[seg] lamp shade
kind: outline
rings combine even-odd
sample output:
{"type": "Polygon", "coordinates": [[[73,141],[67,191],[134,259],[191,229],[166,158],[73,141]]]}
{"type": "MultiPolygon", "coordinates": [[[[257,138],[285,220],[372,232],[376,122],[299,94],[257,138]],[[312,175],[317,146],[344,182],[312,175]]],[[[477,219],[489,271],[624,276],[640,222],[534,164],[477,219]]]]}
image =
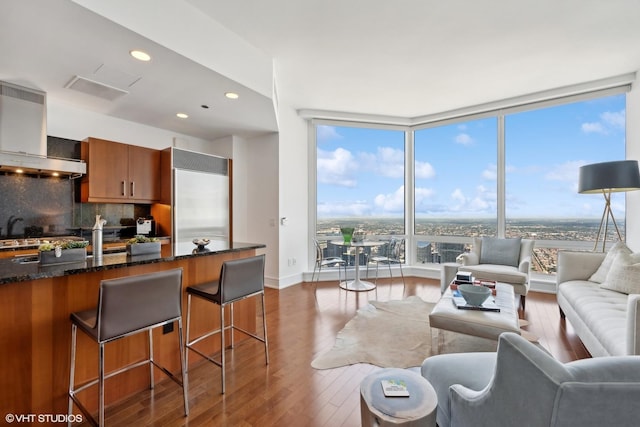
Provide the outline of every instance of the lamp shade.
{"type": "Polygon", "coordinates": [[[637,160],[625,160],[623,161],[617,161],[597,163],[583,166],[579,168],[579,185],[578,192],[586,194],[595,193],[601,193],[603,189],[612,192],[623,192],[635,190],[640,190],[640,174],[637,160]]]}

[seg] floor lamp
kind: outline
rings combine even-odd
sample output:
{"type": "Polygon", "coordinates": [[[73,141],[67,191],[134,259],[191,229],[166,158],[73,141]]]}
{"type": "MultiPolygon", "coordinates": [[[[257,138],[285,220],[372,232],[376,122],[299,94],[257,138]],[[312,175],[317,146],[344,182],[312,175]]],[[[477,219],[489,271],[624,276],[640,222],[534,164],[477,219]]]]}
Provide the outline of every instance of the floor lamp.
{"type": "Polygon", "coordinates": [[[599,163],[582,166],[579,170],[579,187],[578,192],[582,194],[589,194],[602,193],[605,200],[605,205],[593,250],[596,251],[602,230],[604,228],[602,247],[602,251],[605,251],[606,238],[608,229],[609,218],[610,216],[619,239],[623,241],[611,208],[611,192],[624,192],[636,190],[640,190],[640,177],[638,161],[632,160],[625,160],[623,161],[616,161],[599,163]]]}

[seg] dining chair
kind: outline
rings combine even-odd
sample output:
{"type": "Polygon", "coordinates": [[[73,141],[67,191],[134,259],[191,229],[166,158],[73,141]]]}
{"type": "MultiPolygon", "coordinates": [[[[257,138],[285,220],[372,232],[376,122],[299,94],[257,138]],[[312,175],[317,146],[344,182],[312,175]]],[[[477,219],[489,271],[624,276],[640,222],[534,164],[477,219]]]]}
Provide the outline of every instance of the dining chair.
{"type": "Polygon", "coordinates": [[[154,389],[154,366],[158,368],[183,388],[184,415],[188,416],[187,385],[185,362],[185,353],[182,336],[182,268],[101,281],[97,308],[71,313],[70,318],[72,324],[70,370],[68,397],[68,415],[72,415],[74,403],[93,425],[103,426],[105,417],[105,380],[131,369],[148,364],[150,369],[150,388],[154,389]],[[105,374],[105,344],[145,331],[148,331],[149,355],[147,359],[133,363],[105,374]],[[180,359],[181,375],[180,380],[154,360],[153,339],[153,329],[174,322],[178,324],[177,344],[180,359]],[[79,329],[98,344],[98,378],[76,386],[75,381],[77,330],[79,329]],[[78,398],[79,393],[98,383],[98,419],[97,424],[91,413],[78,398]]]}
{"type": "MultiPolygon", "coordinates": [[[[369,262],[376,263],[376,273],[374,283],[377,284],[378,274],[378,268],[380,264],[388,265],[390,278],[393,278],[391,266],[394,265],[398,265],[400,270],[404,289],[405,283],[402,267],[403,262],[401,258],[405,242],[405,238],[397,239],[392,237],[386,246],[386,250],[382,252],[384,254],[370,257],[369,262]]],[[[367,278],[368,276],[368,262],[367,264],[367,278]]]]}
{"type": "Polygon", "coordinates": [[[314,284],[314,293],[317,289],[317,284],[320,278],[322,268],[327,267],[338,267],[338,283],[342,282],[341,275],[341,266],[345,271],[345,281],[346,279],[346,266],[347,264],[345,260],[339,257],[331,257],[325,258],[323,252],[322,248],[317,240],[318,239],[313,239],[316,255],[313,273],[312,274],[312,281],[314,284]]]}

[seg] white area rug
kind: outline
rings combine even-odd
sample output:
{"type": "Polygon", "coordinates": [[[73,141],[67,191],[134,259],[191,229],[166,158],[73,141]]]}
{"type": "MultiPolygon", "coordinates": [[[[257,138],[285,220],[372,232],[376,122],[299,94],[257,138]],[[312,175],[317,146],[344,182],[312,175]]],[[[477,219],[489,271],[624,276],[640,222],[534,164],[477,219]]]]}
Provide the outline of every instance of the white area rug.
{"type": "Polygon", "coordinates": [[[439,331],[437,340],[432,339],[428,316],[435,304],[423,301],[420,297],[412,296],[406,299],[385,302],[373,301],[367,306],[359,310],[354,318],[348,322],[338,334],[333,348],[315,358],[310,365],[317,369],[328,369],[358,363],[367,363],[383,367],[393,367],[404,368],[420,366],[425,359],[432,354],[477,351],[496,351],[497,341],[444,331],[439,331]],[[432,342],[439,347],[432,351],[432,342]]]}

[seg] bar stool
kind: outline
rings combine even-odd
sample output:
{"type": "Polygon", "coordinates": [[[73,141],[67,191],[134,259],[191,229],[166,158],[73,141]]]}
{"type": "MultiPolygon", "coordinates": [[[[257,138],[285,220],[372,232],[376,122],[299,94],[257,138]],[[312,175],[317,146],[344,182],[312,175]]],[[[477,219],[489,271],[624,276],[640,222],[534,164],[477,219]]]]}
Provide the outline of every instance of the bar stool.
{"type": "Polygon", "coordinates": [[[188,416],[187,387],[184,350],[182,337],[182,268],[101,281],[97,308],[73,313],[70,317],[72,325],[68,415],[72,415],[73,403],[78,407],[92,424],[96,424],[95,419],[78,398],[76,394],[98,383],[99,392],[98,426],[104,426],[104,383],[106,379],[131,369],[148,363],[150,368],[150,389],[154,388],[154,365],[161,370],[183,388],[184,412],[188,416]],[[149,331],[149,358],[105,374],[104,365],[105,344],[143,331],[149,331]],[[170,371],[154,362],[152,328],[178,321],[178,343],[182,378],[178,379],[170,371]],[[99,367],[98,378],[77,387],[74,382],[76,354],[76,341],[78,328],[99,344],[99,367]]]}
{"type": "MultiPolygon", "coordinates": [[[[221,367],[221,378],[222,394],[225,394],[225,344],[224,331],[230,329],[230,347],[233,348],[234,341],[233,330],[238,330],[264,343],[266,364],[269,364],[264,288],[264,273],[265,255],[251,257],[223,262],[219,280],[205,283],[195,286],[191,286],[186,289],[188,295],[187,314],[186,347],[216,365],[221,367]],[[190,341],[190,321],[192,296],[198,297],[220,306],[220,328],[206,333],[190,341]],[[233,304],[239,300],[261,295],[263,326],[263,338],[234,325],[233,314],[233,304]],[[220,332],[220,362],[192,346],[200,341],[211,336],[220,332]],[[224,309],[228,304],[230,308],[230,325],[225,326],[224,317],[224,309]]],[[[188,364],[188,350],[186,358],[188,364]]]]}

